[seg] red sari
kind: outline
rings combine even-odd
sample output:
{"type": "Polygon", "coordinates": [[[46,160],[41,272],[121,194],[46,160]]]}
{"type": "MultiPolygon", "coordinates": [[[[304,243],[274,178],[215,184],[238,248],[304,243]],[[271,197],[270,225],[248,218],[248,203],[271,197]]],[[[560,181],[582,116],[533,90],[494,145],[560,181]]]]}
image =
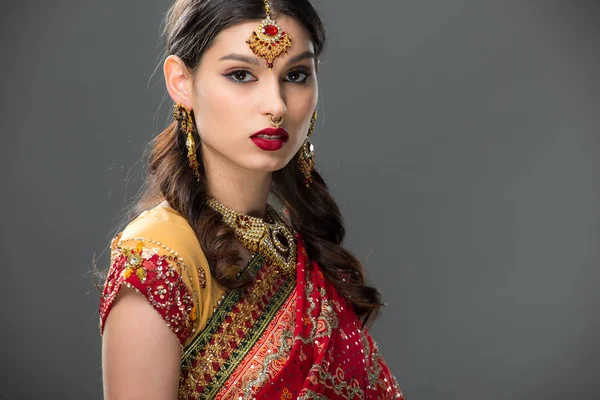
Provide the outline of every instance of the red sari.
{"type": "Polygon", "coordinates": [[[225,298],[206,328],[185,351],[182,358],[182,378],[180,384],[180,397],[187,399],[205,398],[228,399],[403,399],[402,394],[394,377],[389,370],[375,343],[369,334],[360,328],[359,321],[349,305],[325,279],[316,262],[309,262],[301,239],[298,234],[298,260],[296,276],[286,274],[269,264],[251,263],[249,267],[257,275],[256,284],[225,298]]]}
{"type": "Polygon", "coordinates": [[[123,284],[133,288],[146,297],[151,305],[158,311],[182,343],[181,369],[179,391],[179,399],[403,399],[402,392],[369,333],[360,328],[360,324],[349,304],[324,277],[317,263],[308,259],[301,237],[297,234],[298,258],[296,273],[287,273],[258,256],[250,261],[246,272],[256,275],[255,283],[245,289],[228,291],[215,309],[205,328],[192,337],[196,309],[193,305],[194,294],[187,290],[180,275],[181,269],[167,267],[169,259],[148,251],[136,253],[135,249],[120,251],[117,247],[100,305],[101,327],[108,314],[119,287],[123,284]]]}

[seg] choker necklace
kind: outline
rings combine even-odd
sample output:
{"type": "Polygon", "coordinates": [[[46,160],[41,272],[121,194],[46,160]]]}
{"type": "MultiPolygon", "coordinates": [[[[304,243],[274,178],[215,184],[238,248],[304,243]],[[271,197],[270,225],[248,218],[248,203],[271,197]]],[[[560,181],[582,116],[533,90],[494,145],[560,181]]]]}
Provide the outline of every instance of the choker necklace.
{"type": "Polygon", "coordinates": [[[222,215],[223,221],[235,231],[236,237],[242,246],[252,253],[258,253],[266,257],[267,260],[278,266],[287,272],[295,272],[296,268],[297,254],[297,250],[294,232],[289,228],[271,205],[267,204],[267,222],[259,218],[245,215],[227,207],[214,198],[208,198],[207,204],[222,215]]]}

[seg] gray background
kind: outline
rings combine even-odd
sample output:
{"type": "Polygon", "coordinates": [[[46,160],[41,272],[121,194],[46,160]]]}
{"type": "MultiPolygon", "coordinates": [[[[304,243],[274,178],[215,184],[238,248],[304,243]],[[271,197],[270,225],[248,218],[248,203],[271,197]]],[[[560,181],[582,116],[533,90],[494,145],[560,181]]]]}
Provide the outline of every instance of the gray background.
{"type": "MultiPolygon", "coordinates": [[[[318,165],[339,202],[348,223],[347,246],[365,263],[372,281],[381,289],[388,306],[372,331],[408,399],[600,399],[600,320],[599,226],[600,168],[600,7],[596,1],[316,0],[331,39],[320,73],[320,119],[314,134],[318,165]]],[[[98,295],[88,274],[94,254],[106,263],[105,248],[121,218],[121,211],[139,189],[145,144],[166,125],[172,103],[163,101],[165,92],[160,63],[159,26],[169,0],[41,1],[1,2],[2,86],[0,165],[2,188],[1,372],[0,399],[101,399],[100,339],[97,324],[98,295]]]]}

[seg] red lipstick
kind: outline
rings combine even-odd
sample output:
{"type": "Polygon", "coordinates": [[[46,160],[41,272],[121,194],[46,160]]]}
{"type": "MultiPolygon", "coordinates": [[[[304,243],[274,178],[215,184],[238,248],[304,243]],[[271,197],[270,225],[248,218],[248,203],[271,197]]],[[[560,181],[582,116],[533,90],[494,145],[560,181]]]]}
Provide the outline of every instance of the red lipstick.
{"type": "Polygon", "coordinates": [[[255,133],[250,138],[256,146],[263,150],[268,151],[273,151],[281,149],[287,141],[289,136],[286,130],[282,128],[266,128],[262,130],[255,133]]]}

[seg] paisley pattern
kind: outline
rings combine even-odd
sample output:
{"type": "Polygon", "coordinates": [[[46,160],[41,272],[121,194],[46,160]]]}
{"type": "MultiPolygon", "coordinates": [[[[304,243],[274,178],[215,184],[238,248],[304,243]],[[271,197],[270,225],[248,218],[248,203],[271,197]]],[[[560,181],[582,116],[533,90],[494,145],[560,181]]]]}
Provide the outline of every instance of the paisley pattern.
{"type": "Polygon", "coordinates": [[[297,239],[298,257],[296,277],[287,275],[273,265],[252,265],[251,270],[257,271],[257,281],[251,288],[231,295],[224,301],[207,327],[184,353],[180,391],[180,399],[212,398],[226,399],[402,399],[403,395],[369,333],[361,329],[359,321],[349,305],[325,279],[317,263],[308,260],[302,241],[298,234],[297,239]]]}

